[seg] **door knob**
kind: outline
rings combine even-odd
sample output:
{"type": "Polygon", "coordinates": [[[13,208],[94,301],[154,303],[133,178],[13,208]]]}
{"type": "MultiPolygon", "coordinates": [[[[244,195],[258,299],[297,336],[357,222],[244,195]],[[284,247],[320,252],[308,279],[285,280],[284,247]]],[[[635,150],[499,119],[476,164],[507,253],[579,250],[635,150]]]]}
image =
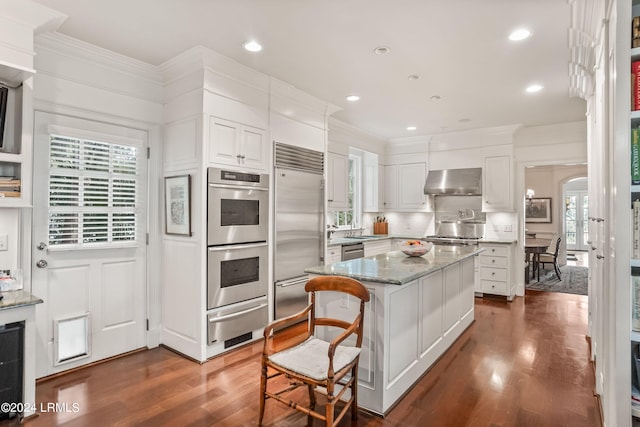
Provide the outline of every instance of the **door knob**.
{"type": "Polygon", "coordinates": [[[43,242],[40,242],[37,246],[36,248],[41,251],[45,249],[46,249],[47,245],[43,242]]]}
{"type": "Polygon", "coordinates": [[[44,268],[48,266],[48,264],[46,260],[39,260],[36,262],[36,266],[39,268],[44,268]]]}

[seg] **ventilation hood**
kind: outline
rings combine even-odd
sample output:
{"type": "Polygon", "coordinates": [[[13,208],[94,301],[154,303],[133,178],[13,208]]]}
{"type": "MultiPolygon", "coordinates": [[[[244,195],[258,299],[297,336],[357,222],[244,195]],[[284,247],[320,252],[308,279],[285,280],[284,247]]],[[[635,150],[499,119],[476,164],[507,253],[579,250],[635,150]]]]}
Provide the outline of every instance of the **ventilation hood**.
{"type": "Polygon", "coordinates": [[[482,195],[482,168],[468,168],[464,169],[433,170],[428,173],[424,189],[424,193],[428,195],[482,195]]]}

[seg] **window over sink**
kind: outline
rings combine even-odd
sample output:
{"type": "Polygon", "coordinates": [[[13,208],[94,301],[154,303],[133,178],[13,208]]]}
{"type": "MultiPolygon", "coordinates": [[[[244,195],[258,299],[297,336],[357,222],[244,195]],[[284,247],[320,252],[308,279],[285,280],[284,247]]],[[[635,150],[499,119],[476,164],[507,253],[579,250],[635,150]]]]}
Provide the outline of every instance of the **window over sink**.
{"type": "Polygon", "coordinates": [[[339,229],[343,229],[360,228],[361,224],[362,212],[362,160],[360,156],[354,154],[350,154],[348,160],[347,200],[347,210],[333,211],[333,219],[335,227],[339,229]]]}

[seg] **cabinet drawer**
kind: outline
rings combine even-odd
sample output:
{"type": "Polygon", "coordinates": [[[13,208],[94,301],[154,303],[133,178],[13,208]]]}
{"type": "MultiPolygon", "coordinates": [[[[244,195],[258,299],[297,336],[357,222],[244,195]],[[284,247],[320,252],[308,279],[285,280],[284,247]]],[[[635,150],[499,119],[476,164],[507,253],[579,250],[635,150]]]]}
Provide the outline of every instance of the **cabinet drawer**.
{"type": "Polygon", "coordinates": [[[484,280],[505,281],[506,283],[507,277],[507,270],[502,268],[482,267],[481,270],[481,279],[484,280]]]}
{"type": "Polygon", "coordinates": [[[502,245],[498,246],[488,246],[484,245],[481,247],[485,248],[485,251],[483,252],[481,256],[498,256],[507,257],[509,253],[509,247],[507,246],[502,245]]]}
{"type": "Polygon", "coordinates": [[[488,280],[481,280],[481,288],[482,292],[487,293],[503,295],[507,295],[507,282],[499,282],[488,280]]]}
{"type": "Polygon", "coordinates": [[[485,266],[489,266],[502,267],[506,268],[508,264],[507,259],[506,257],[488,256],[481,256],[480,259],[481,265],[485,266]]]}

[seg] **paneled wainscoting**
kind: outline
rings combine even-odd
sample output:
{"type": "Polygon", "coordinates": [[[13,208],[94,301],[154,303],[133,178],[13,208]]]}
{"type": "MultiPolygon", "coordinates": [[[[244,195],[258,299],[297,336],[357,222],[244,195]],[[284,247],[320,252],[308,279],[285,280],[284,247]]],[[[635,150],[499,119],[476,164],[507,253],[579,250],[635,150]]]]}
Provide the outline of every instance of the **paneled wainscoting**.
{"type": "MultiPolygon", "coordinates": [[[[593,396],[593,370],[588,358],[587,321],[587,297],[568,294],[528,291],[525,298],[518,297],[511,303],[490,298],[476,299],[475,321],[450,349],[384,419],[361,411],[357,422],[352,423],[348,414],[342,422],[341,426],[562,426],[601,427],[597,398],[593,396]]],[[[26,424],[31,427],[63,425],[74,426],[255,426],[258,418],[261,343],[254,343],[200,365],[163,348],[139,352],[41,382],[37,385],[38,416],[26,424]],[[68,411],[45,411],[52,403],[66,404],[68,411]]],[[[306,417],[276,402],[267,401],[265,419],[266,426],[301,426],[306,424],[306,417]]],[[[11,425],[11,420],[0,424],[11,425]]]]}

